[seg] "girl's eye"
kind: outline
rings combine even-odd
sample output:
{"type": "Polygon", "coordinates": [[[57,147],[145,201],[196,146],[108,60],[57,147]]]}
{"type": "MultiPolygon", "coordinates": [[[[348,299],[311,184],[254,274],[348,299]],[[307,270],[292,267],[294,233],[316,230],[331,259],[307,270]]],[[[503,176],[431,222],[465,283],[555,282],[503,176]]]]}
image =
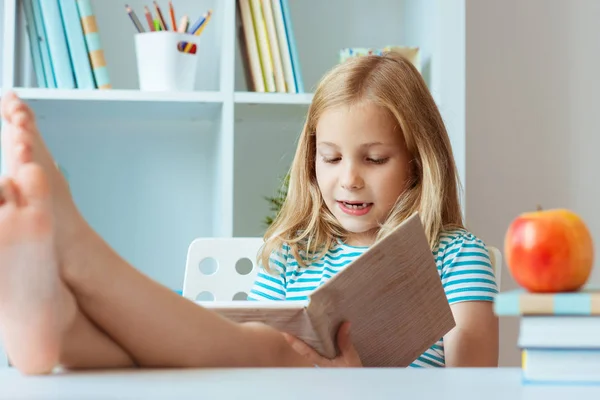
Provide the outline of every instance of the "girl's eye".
{"type": "Polygon", "coordinates": [[[389,158],[368,158],[368,161],[375,164],[383,164],[389,160],[389,158]]]}
{"type": "Polygon", "coordinates": [[[326,163],[335,163],[339,161],[340,161],[341,158],[339,157],[334,157],[330,158],[326,157],[323,157],[323,161],[326,163]]]}

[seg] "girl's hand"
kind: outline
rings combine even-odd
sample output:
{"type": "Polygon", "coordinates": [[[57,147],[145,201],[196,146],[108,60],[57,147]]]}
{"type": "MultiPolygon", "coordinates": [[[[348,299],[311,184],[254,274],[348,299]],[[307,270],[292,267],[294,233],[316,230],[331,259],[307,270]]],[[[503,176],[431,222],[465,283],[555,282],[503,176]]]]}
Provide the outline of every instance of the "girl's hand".
{"type": "Polygon", "coordinates": [[[338,346],[340,350],[340,355],[333,359],[328,359],[323,357],[310,346],[301,340],[287,333],[283,333],[284,337],[295,351],[306,358],[309,362],[320,367],[362,367],[362,363],[359,356],[350,339],[350,323],[346,322],[341,325],[337,335],[338,346]]]}

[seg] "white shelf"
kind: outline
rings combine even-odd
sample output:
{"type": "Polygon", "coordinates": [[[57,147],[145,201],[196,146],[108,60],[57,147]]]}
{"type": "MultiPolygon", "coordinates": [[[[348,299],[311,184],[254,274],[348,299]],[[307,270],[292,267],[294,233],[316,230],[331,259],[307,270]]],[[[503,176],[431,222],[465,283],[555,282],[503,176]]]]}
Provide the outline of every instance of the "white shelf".
{"type": "Polygon", "coordinates": [[[312,102],[313,94],[309,93],[294,94],[288,93],[269,93],[247,92],[236,92],[234,95],[234,102],[238,104],[287,104],[308,105],[312,102]]]}
{"type": "MultiPolygon", "coordinates": [[[[298,136],[302,130],[314,94],[261,93],[248,92],[239,42],[235,0],[178,0],[173,2],[178,16],[187,15],[194,19],[208,9],[213,9],[214,17],[202,36],[195,91],[187,93],[139,92],[133,24],[116,1],[92,0],[113,89],[105,91],[37,89],[33,71],[27,34],[19,0],[0,0],[0,30],[2,34],[2,88],[12,88],[31,105],[40,121],[40,129],[53,153],[69,175],[75,197],[84,214],[115,249],[149,276],[170,287],[180,289],[187,246],[197,236],[258,236],[264,233],[263,218],[270,213],[265,197],[274,194],[294,155],[298,136]]],[[[379,47],[387,45],[420,46],[424,76],[443,112],[464,184],[464,0],[371,0],[367,2],[340,0],[289,0],[305,92],[312,92],[324,74],[337,64],[339,49],[347,47],[379,47]],[[363,21],[376,21],[376,29],[363,21]]],[[[141,19],[146,0],[127,0],[141,19]]]]}
{"type": "Polygon", "coordinates": [[[169,120],[176,119],[180,121],[192,121],[202,119],[214,119],[218,114],[224,98],[222,92],[145,92],[137,90],[73,90],[26,88],[14,88],[15,93],[30,104],[39,119],[64,118],[66,112],[71,119],[104,119],[108,115],[117,119],[169,120]]]}

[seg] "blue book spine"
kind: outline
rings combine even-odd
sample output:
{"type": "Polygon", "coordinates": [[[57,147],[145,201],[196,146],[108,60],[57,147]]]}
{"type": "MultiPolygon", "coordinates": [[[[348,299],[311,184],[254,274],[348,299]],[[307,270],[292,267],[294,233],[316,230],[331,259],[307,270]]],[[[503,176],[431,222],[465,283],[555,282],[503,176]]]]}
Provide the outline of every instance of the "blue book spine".
{"type": "Polygon", "coordinates": [[[30,48],[33,65],[34,70],[38,87],[43,88],[47,88],[43,65],[40,46],[40,41],[35,24],[35,21],[33,15],[33,11],[32,0],[23,0],[23,5],[27,30],[30,44],[30,48]]]}
{"type": "Polygon", "coordinates": [[[42,16],[39,0],[31,0],[32,8],[35,25],[39,39],[40,49],[45,78],[47,88],[56,88],[56,83],[54,75],[54,70],[50,56],[49,46],[48,45],[45,27],[42,16]]]}
{"type": "Polygon", "coordinates": [[[288,45],[292,61],[292,66],[294,73],[295,82],[297,90],[297,93],[304,93],[304,87],[300,65],[299,55],[298,55],[295,38],[293,31],[293,29],[288,0],[280,0],[282,9],[284,22],[287,36],[288,40],[288,45]]]}
{"type": "Polygon", "coordinates": [[[54,72],[57,88],[64,89],[75,89],[75,81],[71,64],[66,37],[58,3],[58,0],[40,0],[40,7],[44,24],[46,29],[46,33],[51,60],[54,68],[54,72]]]}
{"type": "Polygon", "coordinates": [[[59,4],[63,23],[64,25],[71,62],[75,77],[77,88],[84,89],[95,89],[95,85],[84,36],[79,14],[75,0],[59,0],[59,4]]]}

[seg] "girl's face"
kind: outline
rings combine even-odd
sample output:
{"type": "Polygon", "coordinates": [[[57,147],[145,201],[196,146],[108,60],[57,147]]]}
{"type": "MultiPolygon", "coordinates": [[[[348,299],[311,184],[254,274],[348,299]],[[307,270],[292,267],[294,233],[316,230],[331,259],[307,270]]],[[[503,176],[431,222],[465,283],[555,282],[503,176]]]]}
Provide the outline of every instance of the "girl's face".
{"type": "Polygon", "coordinates": [[[344,106],[331,109],[323,113],[318,122],[316,132],[316,176],[321,193],[327,206],[345,230],[351,233],[347,244],[360,246],[373,244],[380,224],[385,220],[394,204],[408,185],[410,156],[402,135],[394,120],[380,107],[367,103],[354,106],[344,106]]]}

